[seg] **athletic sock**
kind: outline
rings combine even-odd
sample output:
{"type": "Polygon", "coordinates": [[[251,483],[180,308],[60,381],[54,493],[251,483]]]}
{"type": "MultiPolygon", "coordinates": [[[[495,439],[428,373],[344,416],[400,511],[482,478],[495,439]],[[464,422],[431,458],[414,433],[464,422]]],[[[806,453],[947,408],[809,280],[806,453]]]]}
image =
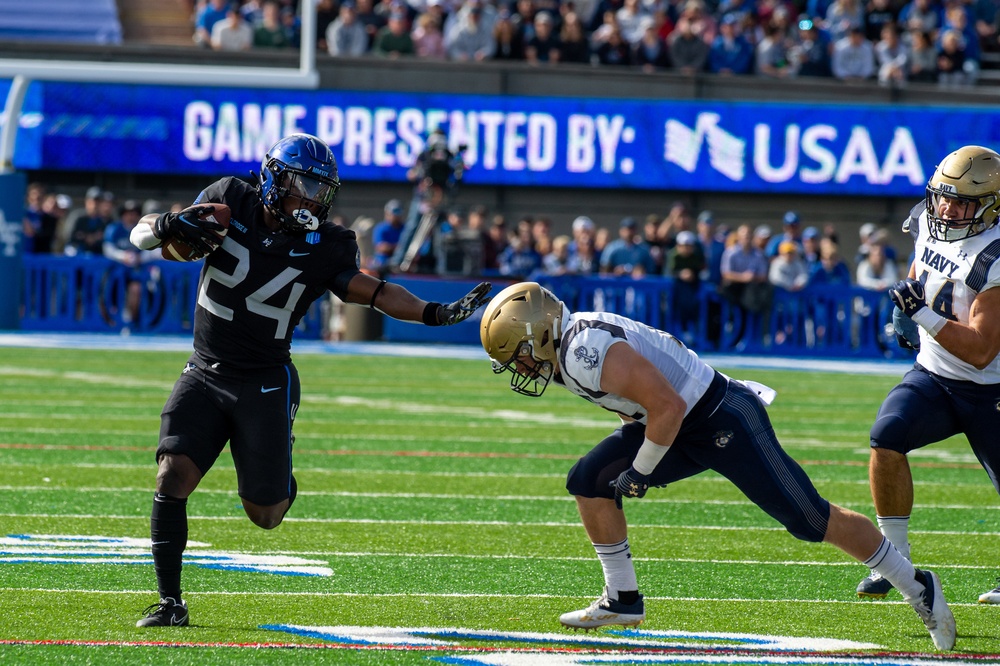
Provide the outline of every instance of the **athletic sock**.
{"type": "Polygon", "coordinates": [[[637,592],[638,586],[628,540],[626,538],[620,542],[613,544],[593,544],[602,567],[609,596],[615,599],[619,599],[621,592],[637,592]]]}
{"type": "Polygon", "coordinates": [[[879,528],[882,533],[896,548],[904,558],[912,561],[908,539],[908,524],[911,516],[893,516],[887,517],[877,516],[877,523],[879,528]]]}
{"type": "Polygon", "coordinates": [[[917,581],[914,567],[908,559],[904,558],[889,540],[885,536],[872,556],[863,563],[890,582],[902,595],[908,601],[918,598],[924,590],[924,585],[917,581]]]}
{"type": "Polygon", "coordinates": [[[186,511],[186,499],[177,498],[155,492],[150,523],[152,553],[159,594],[161,598],[172,598],[179,602],[181,598],[181,584],[182,556],[186,546],[188,531],[186,511]]]}

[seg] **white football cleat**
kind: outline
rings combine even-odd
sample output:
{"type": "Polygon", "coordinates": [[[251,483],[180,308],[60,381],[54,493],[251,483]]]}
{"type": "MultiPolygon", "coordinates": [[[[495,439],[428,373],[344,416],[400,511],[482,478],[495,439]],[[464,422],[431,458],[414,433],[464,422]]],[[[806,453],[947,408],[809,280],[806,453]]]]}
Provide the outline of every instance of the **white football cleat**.
{"type": "Polygon", "coordinates": [[[978,602],[982,604],[1000,604],[1000,581],[998,581],[997,587],[979,596],[978,602]]]}
{"type": "Polygon", "coordinates": [[[606,586],[603,595],[584,609],[565,613],[560,616],[560,623],[567,627],[588,630],[610,625],[636,626],[645,620],[644,604],[642,594],[635,603],[626,605],[615,599],[610,598],[606,586]]]}
{"type": "Polygon", "coordinates": [[[931,636],[936,648],[940,650],[953,650],[956,640],[956,629],[954,617],[944,598],[940,581],[937,575],[931,571],[916,569],[916,579],[925,584],[925,590],[919,597],[908,600],[925,625],[931,636]]]}

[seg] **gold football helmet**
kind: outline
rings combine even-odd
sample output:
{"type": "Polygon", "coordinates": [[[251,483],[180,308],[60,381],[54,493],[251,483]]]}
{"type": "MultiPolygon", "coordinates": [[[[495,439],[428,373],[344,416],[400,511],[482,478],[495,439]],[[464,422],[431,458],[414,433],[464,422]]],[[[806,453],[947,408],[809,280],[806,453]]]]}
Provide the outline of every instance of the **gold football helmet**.
{"type": "Polygon", "coordinates": [[[985,147],[969,145],[952,152],[937,167],[926,188],[926,208],[930,236],[940,241],[954,242],[978,235],[996,224],[1000,210],[1000,154],[985,147]]]}
{"type": "Polygon", "coordinates": [[[493,370],[497,375],[509,370],[512,374],[510,386],[514,392],[534,397],[541,396],[552,377],[557,363],[558,341],[561,335],[563,316],[569,312],[552,292],[533,282],[524,282],[509,286],[496,295],[485,308],[480,327],[482,345],[493,362],[493,370]]]}

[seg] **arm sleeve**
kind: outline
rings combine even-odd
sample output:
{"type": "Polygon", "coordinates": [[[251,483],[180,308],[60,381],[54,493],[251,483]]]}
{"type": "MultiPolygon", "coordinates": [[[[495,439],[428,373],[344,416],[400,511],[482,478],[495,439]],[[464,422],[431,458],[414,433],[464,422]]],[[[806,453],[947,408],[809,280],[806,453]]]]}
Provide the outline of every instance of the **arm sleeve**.
{"type": "Polygon", "coordinates": [[[135,226],[130,233],[130,240],[133,245],[142,250],[151,250],[160,246],[161,241],[154,236],[152,226],[145,223],[140,223],[135,226]]]}

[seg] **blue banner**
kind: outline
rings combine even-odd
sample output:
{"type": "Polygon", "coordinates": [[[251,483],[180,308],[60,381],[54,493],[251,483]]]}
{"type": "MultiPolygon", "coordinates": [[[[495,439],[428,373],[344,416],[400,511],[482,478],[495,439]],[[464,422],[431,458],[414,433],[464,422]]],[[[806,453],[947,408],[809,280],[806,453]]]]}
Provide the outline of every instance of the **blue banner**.
{"type": "Polygon", "coordinates": [[[0,274],[3,278],[0,282],[0,329],[14,329],[19,327],[22,272],[23,238],[22,222],[24,213],[24,202],[26,187],[26,176],[22,173],[0,174],[0,274]]]}
{"type": "Polygon", "coordinates": [[[15,162],[21,168],[121,171],[170,174],[241,175],[258,168],[265,149],[280,137],[299,130],[326,139],[337,156],[343,180],[403,181],[430,128],[446,127],[452,146],[466,145],[467,183],[498,186],[544,186],[772,193],[919,196],[941,156],[966,143],[1000,147],[1000,126],[993,111],[981,109],[887,105],[645,100],[328,91],[305,91],[36,82],[26,108],[38,122],[15,162]]]}

